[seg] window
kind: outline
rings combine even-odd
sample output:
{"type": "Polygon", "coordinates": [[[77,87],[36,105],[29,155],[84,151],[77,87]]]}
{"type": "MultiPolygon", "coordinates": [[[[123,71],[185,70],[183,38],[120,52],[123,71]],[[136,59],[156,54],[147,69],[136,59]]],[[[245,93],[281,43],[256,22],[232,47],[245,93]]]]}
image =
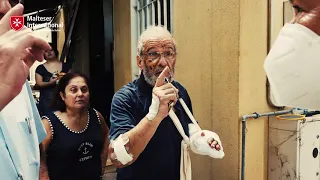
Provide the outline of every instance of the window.
{"type": "Polygon", "coordinates": [[[132,78],[134,79],[138,77],[140,73],[138,68],[136,64],[136,52],[137,42],[140,35],[144,30],[148,27],[152,25],[161,25],[168,29],[172,34],[173,30],[173,0],[131,0],[131,36],[132,64],[132,78]]]}
{"type": "Polygon", "coordinates": [[[137,0],[137,4],[136,9],[138,16],[138,29],[139,29],[138,33],[141,34],[148,26],[153,25],[162,25],[168,29],[170,32],[172,28],[171,13],[171,1],[173,0],[137,0]]]}

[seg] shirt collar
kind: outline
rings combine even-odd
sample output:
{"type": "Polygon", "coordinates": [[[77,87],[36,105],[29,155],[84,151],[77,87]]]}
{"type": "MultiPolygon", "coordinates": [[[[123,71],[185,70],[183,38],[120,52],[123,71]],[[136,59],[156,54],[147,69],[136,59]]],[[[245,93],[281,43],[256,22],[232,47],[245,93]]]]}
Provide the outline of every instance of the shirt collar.
{"type": "Polygon", "coordinates": [[[153,86],[152,86],[146,82],[145,78],[142,72],[141,72],[140,76],[138,80],[138,87],[139,93],[147,96],[151,96],[152,92],[153,86]]]}

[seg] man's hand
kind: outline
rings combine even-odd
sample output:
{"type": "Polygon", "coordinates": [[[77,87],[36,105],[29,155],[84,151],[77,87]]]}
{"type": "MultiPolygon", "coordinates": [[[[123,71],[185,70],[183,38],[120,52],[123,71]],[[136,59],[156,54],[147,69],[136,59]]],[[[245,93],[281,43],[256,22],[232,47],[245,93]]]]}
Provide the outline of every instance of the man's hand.
{"type": "Polygon", "coordinates": [[[219,159],[223,158],[225,154],[224,153],[221,141],[218,135],[215,133],[211,131],[206,130],[202,130],[200,131],[199,131],[190,135],[190,147],[192,151],[198,154],[205,155],[207,155],[213,158],[219,158],[219,159]]]}
{"type": "MultiPolygon", "coordinates": [[[[220,150],[220,146],[216,140],[212,137],[209,137],[207,141],[210,148],[215,149],[218,151],[220,150]]],[[[201,136],[204,137],[205,135],[204,131],[203,133],[202,131],[201,136]]]]}
{"type": "Polygon", "coordinates": [[[10,16],[21,16],[23,13],[23,6],[20,4],[18,4],[7,13],[0,21],[0,74],[1,72],[0,81],[0,90],[2,94],[0,98],[0,110],[2,110],[4,106],[10,102],[15,96],[19,94],[29,74],[29,69],[33,64],[35,60],[43,61],[43,54],[44,50],[50,50],[51,48],[47,42],[41,39],[34,36],[32,31],[25,27],[19,31],[15,31],[10,28],[10,16]]]}
{"type": "Polygon", "coordinates": [[[170,108],[169,105],[171,102],[176,103],[178,99],[178,89],[174,87],[171,83],[165,83],[165,78],[168,78],[169,74],[169,67],[166,67],[159,76],[155,84],[155,86],[153,89],[153,94],[159,98],[159,106],[157,115],[161,120],[168,116],[170,108]]]}

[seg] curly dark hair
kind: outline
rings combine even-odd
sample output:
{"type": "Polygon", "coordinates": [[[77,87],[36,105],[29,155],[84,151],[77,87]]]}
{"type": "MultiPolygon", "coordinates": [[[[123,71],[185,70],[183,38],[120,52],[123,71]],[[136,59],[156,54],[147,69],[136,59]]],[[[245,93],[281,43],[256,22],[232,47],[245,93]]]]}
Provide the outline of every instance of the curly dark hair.
{"type": "Polygon", "coordinates": [[[65,94],[65,90],[67,86],[71,80],[77,77],[82,77],[85,81],[88,87],[90,93],[90,89],[89,78],[85,75],[81,73],[77,72],[70,72],[72,73],[68,73],[61,78],[52,95],[52,99],[51,108],[53,111],[59,111],[64,112],[66,111],[66,107],[65,103],[62,99],[60,95],[60,91],[61,92],[64,94],[65,94]]]}

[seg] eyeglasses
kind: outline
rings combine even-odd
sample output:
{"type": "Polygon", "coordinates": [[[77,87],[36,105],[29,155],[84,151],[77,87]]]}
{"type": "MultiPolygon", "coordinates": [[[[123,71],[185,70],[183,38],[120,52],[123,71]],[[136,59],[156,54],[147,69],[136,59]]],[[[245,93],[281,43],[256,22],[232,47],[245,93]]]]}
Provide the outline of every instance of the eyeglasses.
{"type": "Polygon", "coordinates": [[[161,53],[159,52],[150,52],[143,54],[142,55],[147,57],[149,61],[156,61],[160,59],[163,54],[163,57],[168,60],[174,60],[176,56],[177,53],[175,52],[170,51],[166,51],[161,53]]]}

